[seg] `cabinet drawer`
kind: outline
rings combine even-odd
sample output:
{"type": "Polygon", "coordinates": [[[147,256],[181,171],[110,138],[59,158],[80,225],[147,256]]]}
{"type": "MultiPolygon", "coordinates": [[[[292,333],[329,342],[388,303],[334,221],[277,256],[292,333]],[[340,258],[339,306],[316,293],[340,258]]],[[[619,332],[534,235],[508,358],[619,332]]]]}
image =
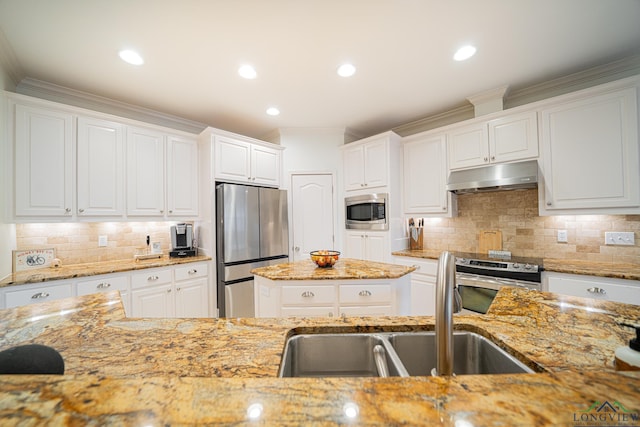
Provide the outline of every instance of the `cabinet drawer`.
{"type": "Polygon", "coordinates": [[[301,317],[335,317],[335,311],[333,306],[315,306],[311,307],[283,307],[281,310],[281,315],[284,317],[294,316],[301,317]]]}
{"type": "Polygon", "coordinates": [[[282,289],[282,305],[289,305],[333,304],[336,300],[335,286],[284,286],[282,289]]]}
{"type": "Polygon", "coordinates": [[[139,288],[148,286],[161,284],[172,283],[172,269],[164,269],[162,270],[150,270],[139,273],[132,275],[132,288],[139,288]]]}
{"type": "Polygon", "coordinates": [[[175,268],[175,280],[179,281],[202,277],[207,276],[208,272],[208,265],[204,263],[198,263],[196,264],[190,264],[183,266],[175,268]]]}
{"type": "Polygon", "coordinates": [[[363,284],[361,285],[340,285],[340,303],[355,304],[390,303],[392,296],[391,284],[363,284]]]}
{"type": "Polygon", "coordinates": [[[11,308],[41,302],[49,301],[71,297],[73,295],[71,282],[67,284],[64,284],[41,287],[24,290],[8,291],[5,296],[6,300],[6,308],[11,308]]]}
{"type": "Polygon", "coordinates": [[[570,277],[549,277],[548,282],[549,292],[581,297],[598,299],[624,303],[629,304],[640,305],[640,285],[609,283],[606,281],[589,280],[570,277]]]}
{"type": "Polygon", "coordinates": [[[122,291],[126,291],[128,287],[128,278],[124,276],[122,277],[110,277],[84,281],[77,284],[77,294],[78,296],[101,292],[111,291],[115,290],[122,291]]]}

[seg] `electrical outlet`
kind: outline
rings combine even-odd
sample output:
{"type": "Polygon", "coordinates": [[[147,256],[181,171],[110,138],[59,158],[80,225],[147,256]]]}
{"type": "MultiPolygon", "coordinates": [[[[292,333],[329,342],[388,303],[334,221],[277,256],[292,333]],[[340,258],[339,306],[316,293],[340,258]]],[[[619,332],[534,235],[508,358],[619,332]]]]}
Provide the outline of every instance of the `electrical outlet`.
{"type": "Polygon", "coordinates": [[[567,230],[558,230],[557,233],[557,242],[563,243],[567,243],[568,241],[568,237],[567,230]]]}
{"type": "Polygon", "coordinates": [[[108,237],[105,235],[100,235],[98,239],[98,246],[101,247],[106,247],[108,244],[108,237]]]}
{"type": "Polygon", "coordinates": [[[605,232],[605,245],[635,245],[635,237],[634,232],[605,232]]]}

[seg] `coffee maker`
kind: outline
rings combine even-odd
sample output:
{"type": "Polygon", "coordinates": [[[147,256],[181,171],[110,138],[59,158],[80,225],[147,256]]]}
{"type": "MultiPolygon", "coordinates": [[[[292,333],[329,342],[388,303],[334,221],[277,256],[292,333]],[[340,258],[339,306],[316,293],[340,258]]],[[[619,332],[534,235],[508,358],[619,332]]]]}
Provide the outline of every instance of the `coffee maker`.
{"type": "Polygon", "coordinates": [[[195,248],[192,247],[193,243],[193,225],[184,223],[182,223],[171,226],[171,233],[172,249],[170,252],[170,257],[184,257],[195,256],[196,254],[195,248]]]}

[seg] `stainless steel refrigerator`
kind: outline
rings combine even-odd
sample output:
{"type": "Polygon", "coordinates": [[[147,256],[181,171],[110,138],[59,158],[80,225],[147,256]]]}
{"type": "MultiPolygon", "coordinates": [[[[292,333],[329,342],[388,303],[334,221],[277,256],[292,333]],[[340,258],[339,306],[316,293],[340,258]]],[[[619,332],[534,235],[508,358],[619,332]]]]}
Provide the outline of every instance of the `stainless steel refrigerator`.
{"type": "Polygon", "coordinates": [[[216,189],[217,295],[219,313],[220,317],[254,317],[255,313],[253,276],[250,272],[253,268],[288,262],[288,224],[287,195],[286,190],[282,190],[233,184],[217,184],[216,189]]]}

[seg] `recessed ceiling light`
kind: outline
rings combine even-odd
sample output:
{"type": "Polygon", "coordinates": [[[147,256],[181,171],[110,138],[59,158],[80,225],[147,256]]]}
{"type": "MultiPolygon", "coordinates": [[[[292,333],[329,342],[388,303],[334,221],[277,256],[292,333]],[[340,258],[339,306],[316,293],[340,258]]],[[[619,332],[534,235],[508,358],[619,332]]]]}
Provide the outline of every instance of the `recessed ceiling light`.
{"type": "Polygon", "coordinates": [[[340,66],[337,71],[338,75],[342,77],[349,77],[354,75],[356,71],[356,69],[354,65],[349,63],[345,63],[340,66]]]}
{"type": "Polygon", "coordinates": [[[144,64],[144,61],[142,57],[136,52],[132,50],[124,49],[126,50],[121,50],[119,53],[120,58],[124,61],[130,64],[135,65],[140,65],[144,64]]]}
{"type": "Polygon", "coordinates": [[[274,107],[269,107],[266,111],[267,114],[273,116],[277,116],[280,114],[280,110],[278,108],[274,107]]]}
{"type": "Polygon", "coordinates": [[[475,47],[470,45],[466,45],[457,50],[453,57],[454,60],[458,61],[462,61],[468,59],[473,56],[476,52],[476,48],[475,47]]]}
{"type": "Polygon", "coordinates": [[[250,65],[242,65],[238,70],[239,75],[244,78],[247,79],[254,79],[257,77],[257,73],[255,69],[250,65]]]}

